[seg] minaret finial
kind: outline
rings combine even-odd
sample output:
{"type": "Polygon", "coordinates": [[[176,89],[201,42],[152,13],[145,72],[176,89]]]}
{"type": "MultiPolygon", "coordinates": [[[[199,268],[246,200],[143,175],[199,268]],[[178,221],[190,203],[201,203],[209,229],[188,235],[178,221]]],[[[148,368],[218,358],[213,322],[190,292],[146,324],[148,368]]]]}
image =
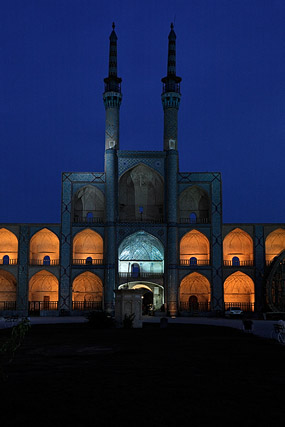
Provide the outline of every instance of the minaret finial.
{"type": "Polygon", "coordinates": [[[170,26],[171,30],[175,29],[174,28],[174,25],[172,21],[170,26]]]}
{"type": "Polygon", "coordinates": [[[112,26],[113,30],[115,30],[115,23],[113,21],[112,26]]]}

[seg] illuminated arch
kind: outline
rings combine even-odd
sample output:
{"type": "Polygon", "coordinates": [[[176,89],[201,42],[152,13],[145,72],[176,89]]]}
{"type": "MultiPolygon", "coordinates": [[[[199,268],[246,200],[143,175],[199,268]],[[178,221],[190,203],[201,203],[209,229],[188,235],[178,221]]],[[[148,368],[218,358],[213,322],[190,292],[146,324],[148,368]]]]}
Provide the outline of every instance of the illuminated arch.
{"type": "Polygon", "coordinates": [[[42,270],[32,276],[29,282],[29,302],[36,302],[34,301],[43,302],[58,302],[58,298],[59,288],[58,279],[51,273],[45,270],[42,270]]]}
{"type": "Polygon", "coordinates": [[[73,216],[75,222],[101,222],[104,218],[104,210],[105,200],[104,195],[100,189],[95,186],[90,185],[86,185],[78,190],[73,197],[73,216]]]}
{"type": "Polygon", "coordinates": [[[273,259],[281,254],[281,252],[285,250],[285,229],[278,228],[272,232],[268,235],[265,241],[265,245],[266,263],[270,263],[273,259]]]}
{"type": "Polygon", "coordinates": [[[33,235],[30,241],[30,264],[36,264],[43,265],[45,260],[49,257],[51,265],[55,265],[59,263],[59,239],[55,233],[51,231],[46,228],[44,228],[33,235]]]}
{"type": "Polygon", "coordinates": [[[76,234],[73,240],[73,263],[85,263],[89,264],[94,263],[102,263],[103,257],[103,240],[101,236],[96,232],[90,229],[86,229],[76,234]]]}
{"type": "Polygon", "coordinates": [[[204,276],[199,273],[195,272],[188,275],[181,281],[179,293],[180,299],[180,303],[181,309],[189,308],[189,302],[193,301],[194,297],[198,304],[197,308],[203,309],[204,310],[208,310],[211,299],[211,289],[209,280],[204,276]]]}
{"type": "Polygon", "coordinates": [[[18,254],[18,240],[14,233],[13,233],[5,228],[1,228],[0,231],[0,264],[3,264],[3,257],[5,257],[6,256],[5,260],[7,260],[7,256],[9,257],[9,264],[13,263],[14,264],[18,263],[17,262],[18,254]]]}
{"type": "Polygon", "coordinates": [[[180,242],[180,263],[183,264],[199,265],[200,264],[209,264],[210,254],[210,246],[209,241],[206,236],[197,230],[192,230],[183,236],[180,242]],[[196,259],[194,264],[194,258],[196,259]],[[192,262],[189,261],[192,260],[192,262]]]}
{"type": "Polygon", "coordinates": [[[72,287],[72,293],[73,309],[79,309],[77,310],[88,309],[95,309],[102,308],[103,294],[103,287],[101,279],[96,275],[88,271],[79,275],[74,279],[72,287]]]}
{"type": "Polygon", "coordinates": [[[285,312],[285,282],[284,278],[285,266],[285,249],[273,262],[269,275],[266,282],[266,301],[270,309],[274,312],[285,312]]]}
{"type": "Polygon", "coordinates": [[[187,188],[180,194],[179,199],[179,214],[180,222],[201,223],[205,223],[209,222],[209,213],[210,201],[207,192],[200,187],[196,186],[192,186],[187,188]]]}
{"type": "Polygon", "coordinates": [[[223,249],[224,265],[252,265],[254,257],[253,254],[253,241],[250,235],[244,231],[238,228],[236,228],[227,234],[223,241],[223,249]]]}
{"type": "Polygon", "coordinates": [[[16,299],[17,282],[15,278],[11,273],[4,270],[0,270],[0,310],[7,309],[15,309],[16,299]]]}
{"type": "Polygon", "coordinates": [[[245,311],[253,311],[254,307],[255,297],[255,289],[253,280],[247,275],[239,271],[237,271],[229,276],[224,283],[224,296],[225,308],[228,308],[230,306],[237,306],[241,307],[245,311]]]}
{"type": "Polygon", "coordinates": [[[119,216],[122,221],[139,221],[144,220],[158,222],[163,220],[164,189],[163,178],[153,169],[144,164],[139,164],[127,171],[120,177],[119,184],[119,216]]]}

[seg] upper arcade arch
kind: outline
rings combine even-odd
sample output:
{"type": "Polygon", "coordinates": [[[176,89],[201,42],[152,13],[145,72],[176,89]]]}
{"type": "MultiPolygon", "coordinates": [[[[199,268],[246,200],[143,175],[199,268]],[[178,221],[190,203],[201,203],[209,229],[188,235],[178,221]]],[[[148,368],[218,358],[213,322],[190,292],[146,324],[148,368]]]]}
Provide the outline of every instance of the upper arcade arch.
{"type": "Polygon", "coordinates": [[[30,253],[29,251],[30,263],[32,265],[59,265],[59,239],[55,233],[46,228],[44,228],[33,235],[30,241],[30,253]]]}
{"type": "Polygon", "coordinates": [[[269,264],[273,261],[274,258],[280,256],[281,252],[285,250],[285,229],[278,228],[272,232],[268,235],[265,241],[265,249],[266,263],[269,264]]]}
{"type": "Polygon", "coordinates": [[[164,191],[164,186],[162,177],[156,171],[144,164],[139,164],[127,171],[120,177],[119,184],[119,217],[121,221],[132,222],[144,221],[163,222],[164,191]]]}
{"type": "Polygon", "coordinates": [[[180,265],[209,265],[210,261],[210,246],[209,241],[205,235],[197,230],[194,229],[190,231],[181,238],[180,245],[180,265]]]}
{"type": "Polygon", "coordinates": [[[210,200],[207,192],[200,187],[195,185],[187,188],[180,194],[179,199],[179,221],[182,223],[210,223],[210,214],[209,216],[210,208],[210,200]]]}
{"type": "Polygon", "coordinates": [[[255,288],[253,280],[247,275],[240,271],[237,271],[232,274],[228,276],[224,283],[224,296],[225,310],[229,307],[236,306],[240,307],[244,311],[254,311],[255,295],[255,288]]]}
{"type": "Polygon", "coordinates": [[[94,186],[90,185],[86,185],[78,190],[73,197],[73,201],[72,205],[73,209],[73,221],[76,222],[92,223],[97,222],[103,222],[104,218],[104,214],[105,200],[104,195],[100,189],[94,186]]]}
{"type": "Polygon", "coordinates": [[[0,264],[17,264],[18,258],[18,240],[14,233],[5,228],[1,228],[0,231],[0,264]]]}
{"type": "Polygon", "coordinates": [[[253,241],[250,235],[243,230],[236,228],[230,232],[226,235],[223,241],[223,253],[224,265],[229,266],[252,266],[254,258],[253,251],[253,241]]]}
{"type": "Polygon", "coordinates": [[[103,264],[103,240],[101,236],[96,232],[90,229],[85,229],[75,235],[73,239],[73,264],[103,264]]]}
{"type": "Polygon", "coordinates": [[[4,270],[0,270],[0,310],[14,310],[16,307],[16,300],[17,282],[14,276],[14,275],[9,272],[4,270]]]}

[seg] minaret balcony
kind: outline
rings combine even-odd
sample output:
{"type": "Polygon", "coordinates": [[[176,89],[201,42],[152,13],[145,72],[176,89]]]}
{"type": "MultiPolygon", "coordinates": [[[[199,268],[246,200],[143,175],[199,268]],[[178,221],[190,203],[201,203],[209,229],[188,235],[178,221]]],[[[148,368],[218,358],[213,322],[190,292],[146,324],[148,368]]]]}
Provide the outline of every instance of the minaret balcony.
{"type": "Polygon", "coordinates": [[[180,83],[164,83],[163,86],[163,94],[165,93],[172,92],[176,93],[181,94],[180,91],[180,83]]]}
{"type": "Polygon", "coordinates": [[[105,83],[105,92],[112,92],[121,93],[121,84],[116,82],[107,82],[109,83],[105,83]]]}

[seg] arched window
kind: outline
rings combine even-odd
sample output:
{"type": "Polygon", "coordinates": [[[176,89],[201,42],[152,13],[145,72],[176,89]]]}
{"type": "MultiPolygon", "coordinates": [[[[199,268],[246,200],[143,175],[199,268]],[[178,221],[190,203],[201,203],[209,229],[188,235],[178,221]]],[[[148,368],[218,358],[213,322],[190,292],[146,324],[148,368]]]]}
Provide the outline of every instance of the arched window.
{"type": "Polygon", "coordinates": [[[3,256],[3,263],[4,265],[8,265],[10,260],[8,255],[4,255],[6,256],[3,256]]]}
{"type": "Polygon", "coordinates": [[[240,261],[238,257],[234,256],[232,259],[232,266],[240,266],[240,261]]]}
{"type": "Polygon", "coordinates": [[[88,212],[86,217],[87,221],[88,222],[92,222],[93,220],[93,213],[92,212],[88,212]]]}
{"type": "Polygon", "coordinates": [[[50,257],[49,256],[45,256],[43,260],[43,265],[50,265],[50,257]]]}
{"type": "Polygon", "coordinates": [[[194,311],[198,310],[199,307],[198,298],[196,295],[191,295],[189,298],[189,307],[190,311],[194,311]]]}
{"type": "Polygon", "coordinates": [[[193,265],[191,266],[196,265],[197,265],[197,258],[195,257],[191,257],[190,260],[190,265],[193,265]]]}
{"type": "Polygon", "coordinates": [[[92,257],[87,257],[86,260],[86,265],[92,265],[92,257]]]}
{"type": "Polygon", "coordinates": [[[192,212],[190,215],[190,223],[196,223],[197,221],[197,217],[196,213],[192,212]]]}
{"type": "Polygon", "coordinates": [[[134,279],[134,277],[139,277],[140,271],[140,267],[138,263],[133,263],[131,267],[131,275],[134,279]]]}

